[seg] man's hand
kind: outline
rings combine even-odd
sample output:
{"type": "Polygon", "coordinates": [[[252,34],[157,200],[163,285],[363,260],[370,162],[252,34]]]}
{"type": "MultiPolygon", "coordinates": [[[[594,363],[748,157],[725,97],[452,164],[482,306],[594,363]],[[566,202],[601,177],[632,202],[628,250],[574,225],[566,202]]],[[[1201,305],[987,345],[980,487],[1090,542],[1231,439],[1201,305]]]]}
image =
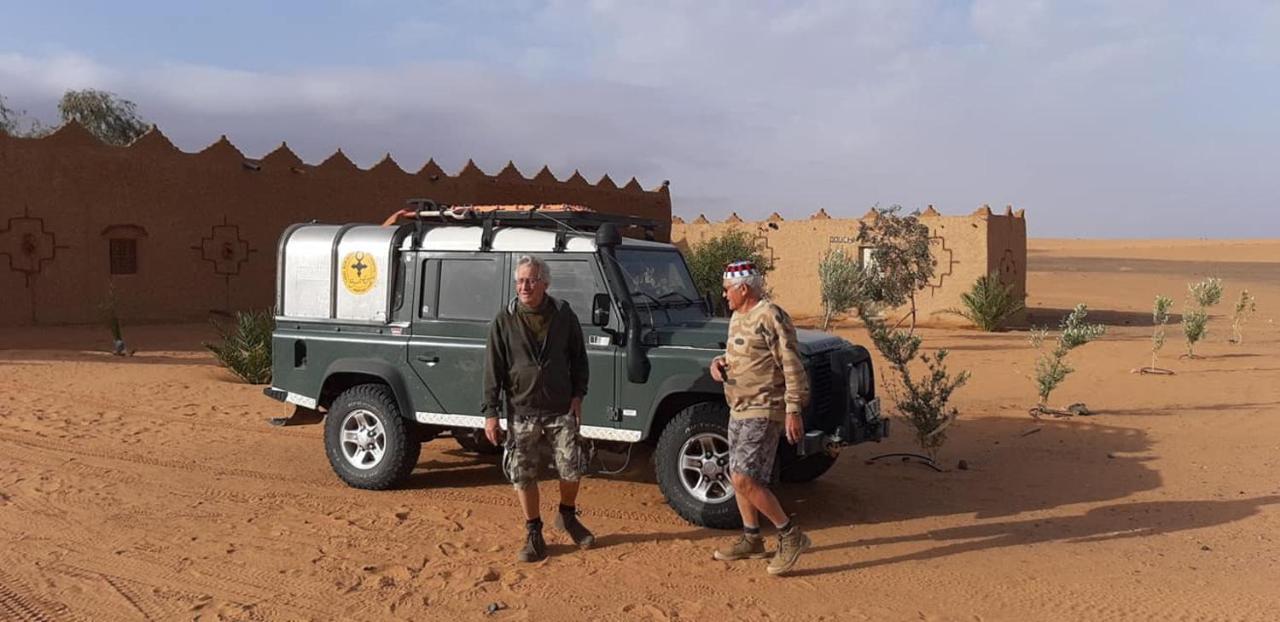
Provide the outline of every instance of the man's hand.
{"type": "Polygon", "coordinates": [[[490,443],[496,446],[500,445],[501,435],[501,431],[499,425],[498,417],[489,417],[485,419],[485,434],[490,443]]]}
{"type": "Polygon", "coordinates": [[[799,443],[803,437],[805,432],[802,418],[799,412],[788,412],[785,418],[785,430],[787,439],[790,444],[795,445],[799,443]]]}
{"type": "Polygon", "coordinates": [[[724,357],[722,356],[717,356],[712,361],[710,365],[710,374],[713,379],[718,382],[724,382],[727,369],[724,357]]]}
{"type": "Polygon", "coordinates": [[[576,422],[580,424],[581,422],[581,411],[582,397],[575,397],[571,399],[570,412],[574,417],[576,422]]]}

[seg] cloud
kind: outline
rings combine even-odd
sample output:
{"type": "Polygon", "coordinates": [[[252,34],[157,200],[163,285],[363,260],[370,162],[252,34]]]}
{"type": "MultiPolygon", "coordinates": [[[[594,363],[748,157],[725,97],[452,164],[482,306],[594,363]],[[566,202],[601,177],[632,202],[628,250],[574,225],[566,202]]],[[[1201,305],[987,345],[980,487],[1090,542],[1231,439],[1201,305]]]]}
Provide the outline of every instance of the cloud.
{"type": "Polygon", "coordinates": [[[284,139],[308,161],[319,161],[339,146],[360,164],[370,165],[388,151],[408,170],[433,157],[455,171],[470,157],[493,173],[511,158],[528,175],[545,163],[563,177],[578,167],[593,180],[606,172],[620,183],[635,174],[647,188],[670,178],[677,213],[805,216],[821,207],[834,214],[862,214],[870,204],[938,205],[944,212],[968,212],[981,203],[1027,207],[1032,235],[1256,235],[1258,220],[1277,222],[1264,207],[1271,197],[1270,179],[1254,165],[1280,157],[1280,80],[1276,80],[1277,46],[1265,25],[1280,23],[1280,10],[1241,2],[1222,12],[1143,0],[1123,3],[986,0],[940,4],[921,0],[827,1],[750,4],[726,1],[636,3],[601,1],[523,3],[512,21],[459,3],[430,17],[399,18],[382,34],[386,63],[265,69],[159,59],[147,65],[100,61],[86,55],[0,53],[0,85],[15,105],[39,113],[66,88],[103,87],[131,98],[183,148],[196,150],[225,132],[250,155],[265,153],[284,139]],[[415,42],[431,43],[454,28],[477,31],[457,46],[416,51],[415,42]],[[1208,223],[1200,211],[1209,204],[1224,212],[1208,223]]]}

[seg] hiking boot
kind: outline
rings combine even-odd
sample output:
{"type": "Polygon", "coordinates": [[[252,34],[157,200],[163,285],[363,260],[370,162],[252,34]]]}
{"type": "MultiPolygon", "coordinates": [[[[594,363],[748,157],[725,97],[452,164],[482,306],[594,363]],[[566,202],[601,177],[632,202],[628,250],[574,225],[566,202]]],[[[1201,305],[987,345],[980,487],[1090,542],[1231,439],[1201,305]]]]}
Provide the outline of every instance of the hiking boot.
{"type": "Polygon", "coordinates": [[[588,549],[594,544],[595,540],[594,536],[578,519],[576,513],[558,512],[555,521],[555,527],[559,530],[568,534],[575,544],[581,549],[588,549]]]}
{"type": "Polygon", "coordinates": [[[749,535],[744,533],[735,541],[726,547],[718,548],[713,552],[713,558],[720,561],[733,561],[745,559],[758,559],[766,557],[766,552],[763,537],[759,535],[749,535]]]}
{"type": "Polygon", "coordinates": [[[525,546],[518,552],[518,560],[522,562],[533,562],[540,561],[546,557],[546,545],[542,533],[540,529],[528,529],[527,532],[525,546]]]}
{"type": "Polygon", "coordinates": [[[766,569],[770,575],[784,575],[792,570],[801,554],[811,546],[811,540],[797,527],[793,527],[789,533],[780,535],[778,549],[766,569]]]}

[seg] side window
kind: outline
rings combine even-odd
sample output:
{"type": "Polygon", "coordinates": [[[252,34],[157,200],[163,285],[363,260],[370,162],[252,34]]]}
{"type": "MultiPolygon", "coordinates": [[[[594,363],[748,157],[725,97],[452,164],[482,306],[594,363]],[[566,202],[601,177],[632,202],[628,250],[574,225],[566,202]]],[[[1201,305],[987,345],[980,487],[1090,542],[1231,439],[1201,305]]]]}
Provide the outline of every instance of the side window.
{"type": "Polygon", "coordinates": [[[597,288],[595,266],[594,262],[586,258],[576,259],[539,257],[547,263],[551,273],[551,282],[547,293],[554,297],[568,302],[577,315],[581,324],[590,325],[590,310],[594,294],[603,290],[597,288]]]}
{"type": "Polygon", "coordinates": [[[440,259],[438,298],[436,316],[442,319],[452,319],[488,321],[492,320],[501,304],[502,286],[501,263],[497,257],[440,259]]]}

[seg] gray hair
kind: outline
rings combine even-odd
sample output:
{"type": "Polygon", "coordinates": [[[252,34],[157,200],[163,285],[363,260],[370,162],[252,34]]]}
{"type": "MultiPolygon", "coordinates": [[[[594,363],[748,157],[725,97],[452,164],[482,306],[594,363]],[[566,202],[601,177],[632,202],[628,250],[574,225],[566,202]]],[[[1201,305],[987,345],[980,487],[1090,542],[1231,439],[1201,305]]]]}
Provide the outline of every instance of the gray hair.
{"type": "Polygon", "coordinates": [[[539,278],[550,286],[551,280],[551,270],[546,262],[538,258],[526,255],[518,259],[513,276],[515,279],[520,268],[527,265],[534,267],[537,271],[539,278]]]}
{"type": "Polygon", "coordinates": [[[756,273],[751,275],[736,277],[725,279],[726,282],[733,286],[741,284],[746,284],[754,296],[761,296],[764,291],[764,280],[761,274],[756,273]]]}

